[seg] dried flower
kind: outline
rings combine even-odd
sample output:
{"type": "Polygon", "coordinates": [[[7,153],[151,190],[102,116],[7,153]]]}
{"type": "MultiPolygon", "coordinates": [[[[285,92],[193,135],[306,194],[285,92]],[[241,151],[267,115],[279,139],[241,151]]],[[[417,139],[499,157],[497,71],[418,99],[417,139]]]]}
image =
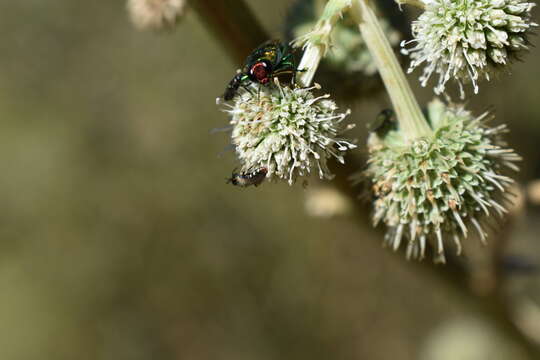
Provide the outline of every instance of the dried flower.
{"type": "Polygon", "coordinates": [[[287,180],[291,184],[300,176],[308,175],[315,167],[320,178],[331,179],[332,175],[327,166],[327,160],[333,157],[343,164],[343,152],[356,147],[352,142],[337,137],[344,129],[340,124],[350,112],[338,113],[336,104],[326,95],[315,97],[312,91],[321,88],[317,85],[307,88],[283,87],[276,81],[275,85],[266,86],[252,85],[252,90],[242,92],[235,97],[234,102],[226,111],[231,115],[232,133],[232,141],[242,165],[242,171],[249,171],[264,167],[268,170],[267,178],[287,180]]]}
{"type": "Polygon", "coordinates": [[[127,7],[132,21],[135,26],[140,29],[152,29],[157,30],[174,26],[178,20],[184,13],[186,5],[186,0],[127,0],[127,7]]]}
{"type": "Polygon", "coordinates": [[[507,211],[501,203],[505,199],[504,195],[513,180],[500,174],[502,167],[518,170],[514,162],[521,159],[513,150],[505,148],[498,135],[507,131],[505,124],[490,129],[485,124],[488,113],[475,118],[461,106],[444,104],[436,99],[428,106],[428,118],[433,131],[433,136],[416,139],[410,144],[399,129],[391,129],[383,133],[372,133],[368,143],[370,158],[366,175],[370,177],[375,199],[373,220],[375,225],[382,221],[387,225],[388,231],[385,237],[385,244],[398,249],[403,240],[407,241],[407,258],[424,258],[427,241],[432,241],[436,252],[436,261],[444,262],[444,244],[447,238],[453,239],[458,255],[461,251],[461,239],[467,238],[471,224],[478,232],[482,241],[487,237],[481,222],[494,211],[501,215],[507,211]]]}
{"type": "Polygon", "coordinates": [[[414,39],[401,45],[415,44],[412,48],[402,50],[411,57],[410,72],[425,62],[425,67],[420,78],[421,83],[424,87],[433,73],[439,74],[439,81],[434,89],[437,94],[444,92],[446,82],[452,78],[457,79],[463,98],[464,94],[462,82],[472,82],[474,93],[478,92],[477,82],[481,77],[489,80],[492,74],[504,68],[511,61],[528,48],[527,36],[536,24],[531,21],[531,10],[536,4],[522,0],[424,0],[425,10],[412,25],[414,39]]]}

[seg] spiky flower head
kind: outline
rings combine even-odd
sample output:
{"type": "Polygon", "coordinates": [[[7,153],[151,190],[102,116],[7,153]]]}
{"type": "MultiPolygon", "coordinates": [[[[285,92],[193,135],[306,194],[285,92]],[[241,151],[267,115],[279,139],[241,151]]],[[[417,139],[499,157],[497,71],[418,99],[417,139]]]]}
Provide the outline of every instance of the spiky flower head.
{"type": "Polygon", "coordinates": [[[231,115],[232,133],[232,141],[244,171],[250,171],[264,167],[268,170],[267,178],[287,180],[290,185],[300,176],[308,175],[312,170],[316,170],[320,178],[331,179],[332,175],[327,166],[327,160],[333,157],[343,164],[345,152],[356,147],[352,142],[339,137],[340,133],[347,128],[340,125],[349,112],[339,113],[335,102],[329,99],[329,95],[315,96],[313,90],[321,88],[317,85],[309,88],[285,87],[277,83],[264,86],[253,85],[251,91],[245,91],[235,97],[234,102],[226,111],[231,115]]]}
{"type": "Polygon", "coordinates": [[[531,22],[531,10],[536,4],[522,0],[424,0],[425,10],[412,25],[413,40],[403,43],[403,46],[414,44],[411,48],[402,51],[410,55],[411,61],[409,72],[426,63],[420,78],[421,83],[424,87],[434,72],[439,78],[434,90],[439,94],[445,90],[445,84],[452,78],[457,79],[463,98],[464,94],[462,83],[472,82],[475,94],[478,90],[477,81],[482,78],[489,80],[492,74],[504,69],[506,65],[528,48],[527,36],[537,24],[531,22]]]}
{"type": "Polygon", "coordinates": [[[501,174],[502,167],[518,170],[514,162],[521,159],[513,150],[505,148],[499,134],[506,132],[505,124],[490,129],[485,123],[489,117],[488,112],[475,118],[461,106],[444,104],[437,99],[428,105],[428,118],[434,134],[428,138],[420,138],[409,144],[397,128],[385,127],[383,133],[371,133],[368,143],[370,158],[366,174],[371,180],[372,189],[375,196],[373,222],[377,224],[382,221],[388,228],[384,243],[396,249],[403,243],[407,243],[407,258],[424,258],[426,243],[430,242],[435,250],[435,261],[444,262],[444,247],[449,238],[456,246],[458,255],[461,251],[461,240],[467,238],[471,226],[478,232],[482,242],[487,237],[482,224],[493,212],[503,215],[506,211],[503,203],[509,186],[514,180],[501,174]]]}
{"type": "Polygon", "coordinates": [[[174,26],[180,17],[184,14],[187,0],[128,0],[127,3],[128,12],[134,25],[138,28],[142,30],[150,29],[157,30],[174,26]]]}

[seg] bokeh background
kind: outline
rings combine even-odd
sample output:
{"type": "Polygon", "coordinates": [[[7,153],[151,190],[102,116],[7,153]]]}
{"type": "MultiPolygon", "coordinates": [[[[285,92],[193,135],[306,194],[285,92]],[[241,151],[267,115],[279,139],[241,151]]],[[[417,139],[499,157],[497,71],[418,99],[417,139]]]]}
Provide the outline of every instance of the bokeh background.
{"type": "MultiPolygon", "coordinates": [[[[520,348],[500,333],[460,295],[427,271],[422,271],[380,247],[381,237],[352,215],[328,219],[310,216],[304,205],[311,188],[269,183],[257,188],[240,189],[224,183],[236,164],[226,134],[210,131],[227,125],[227,117],[214,102],[238,67],[191,11],[173,32],[137,32],[130,23],[123,1],[26,0],[0,3],[0,360],[125,359],[235,359],[428,359],[520,359],[520,348]]],[[[469,100],[470,107],[478,112],[493,105],[499,121],[511,126],[510,142],[525,159],[518,177],[523,188],[540,175],[540,77],[540,52],[536,48],[512,69],[512,74],[482,86],[480,95],[469,100]]],[[[528,262],[540,261],[538,238],[540,212],[529,201],[515,222],[508,254],[526,255],[528,262]]],[[[528,318],[539,312],[540,286],[537,274],[511,274],[507,289],[516,301],[516,312],[525,303],[528,318]]],[[[271,35],[280,35],[288,1],[247,1],[271,35]]],[[[387,104],[384,97],[349,104],[359,125],[373,118],[387,104]]],[[[430,91],[417,89],[422,102],[430,100],[430,91]]],[[[365,141],[365,132],[358,132],[359,142],[365,141]]]]}

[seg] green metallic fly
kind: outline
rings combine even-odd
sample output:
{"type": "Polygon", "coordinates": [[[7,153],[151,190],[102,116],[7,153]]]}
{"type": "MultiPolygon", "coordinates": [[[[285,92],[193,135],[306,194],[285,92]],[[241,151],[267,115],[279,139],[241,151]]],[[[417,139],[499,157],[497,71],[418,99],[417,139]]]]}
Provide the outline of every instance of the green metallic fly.
{"type": "Polygon", "coordinates": [[[253,51],[247,58],[244,66],[240,72],[234,76],[228,85],[223,96],[224,101],[228,101],[234,98],[240,86],[245,86],[249,81],[265,85],[269,83],[271,79],[275,78],[284,74],[291,74],[293,83],[295,80],[296,72],[301,71],[296,68],[293,53],[288,45],[278,40],[271,40],[262,44],[253,51]]]}

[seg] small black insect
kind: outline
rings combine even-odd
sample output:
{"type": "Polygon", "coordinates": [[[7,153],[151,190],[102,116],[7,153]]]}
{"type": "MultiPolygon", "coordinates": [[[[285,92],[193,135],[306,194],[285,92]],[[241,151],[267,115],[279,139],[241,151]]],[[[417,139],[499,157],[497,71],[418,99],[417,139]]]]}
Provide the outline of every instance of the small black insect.
{"type": "Polygon", "coordinates": [[[375,132],[379,135],[384,135],[389,131],[396,128],[397,123],[394,111],[390,109],[385,109],[380,112],[377,116],[374,121],[368,124],[368,130],[371,132],[375,132]]]}
{"type": "Polygon", "coordinates": [[[227,179],[227,183],[230,183],[236,186],[243,187],[247,187],[253,185],[256,187],[262,183],[265,179],[268,172],[267,168],[263,167],[259,169],[251,172],[245,172],[239,173],[233,172],[231,178],[227,179]]]}
{"type": "Polygon", "coordinates": [[[244,65],[241,71],[235,75],[229,83],[223,96],[224,100],[228,101],[234,98],[240,86],[245,86],[249,81],[265,85],[269,83],[273,79],[284,74],[291,74],[293,83],[297,71],[301,71],[296,68],[294,58],[294,54],[288,45],[278,40],[271,40],[262,44],[258,47],[247,57],[244,65]]]}

